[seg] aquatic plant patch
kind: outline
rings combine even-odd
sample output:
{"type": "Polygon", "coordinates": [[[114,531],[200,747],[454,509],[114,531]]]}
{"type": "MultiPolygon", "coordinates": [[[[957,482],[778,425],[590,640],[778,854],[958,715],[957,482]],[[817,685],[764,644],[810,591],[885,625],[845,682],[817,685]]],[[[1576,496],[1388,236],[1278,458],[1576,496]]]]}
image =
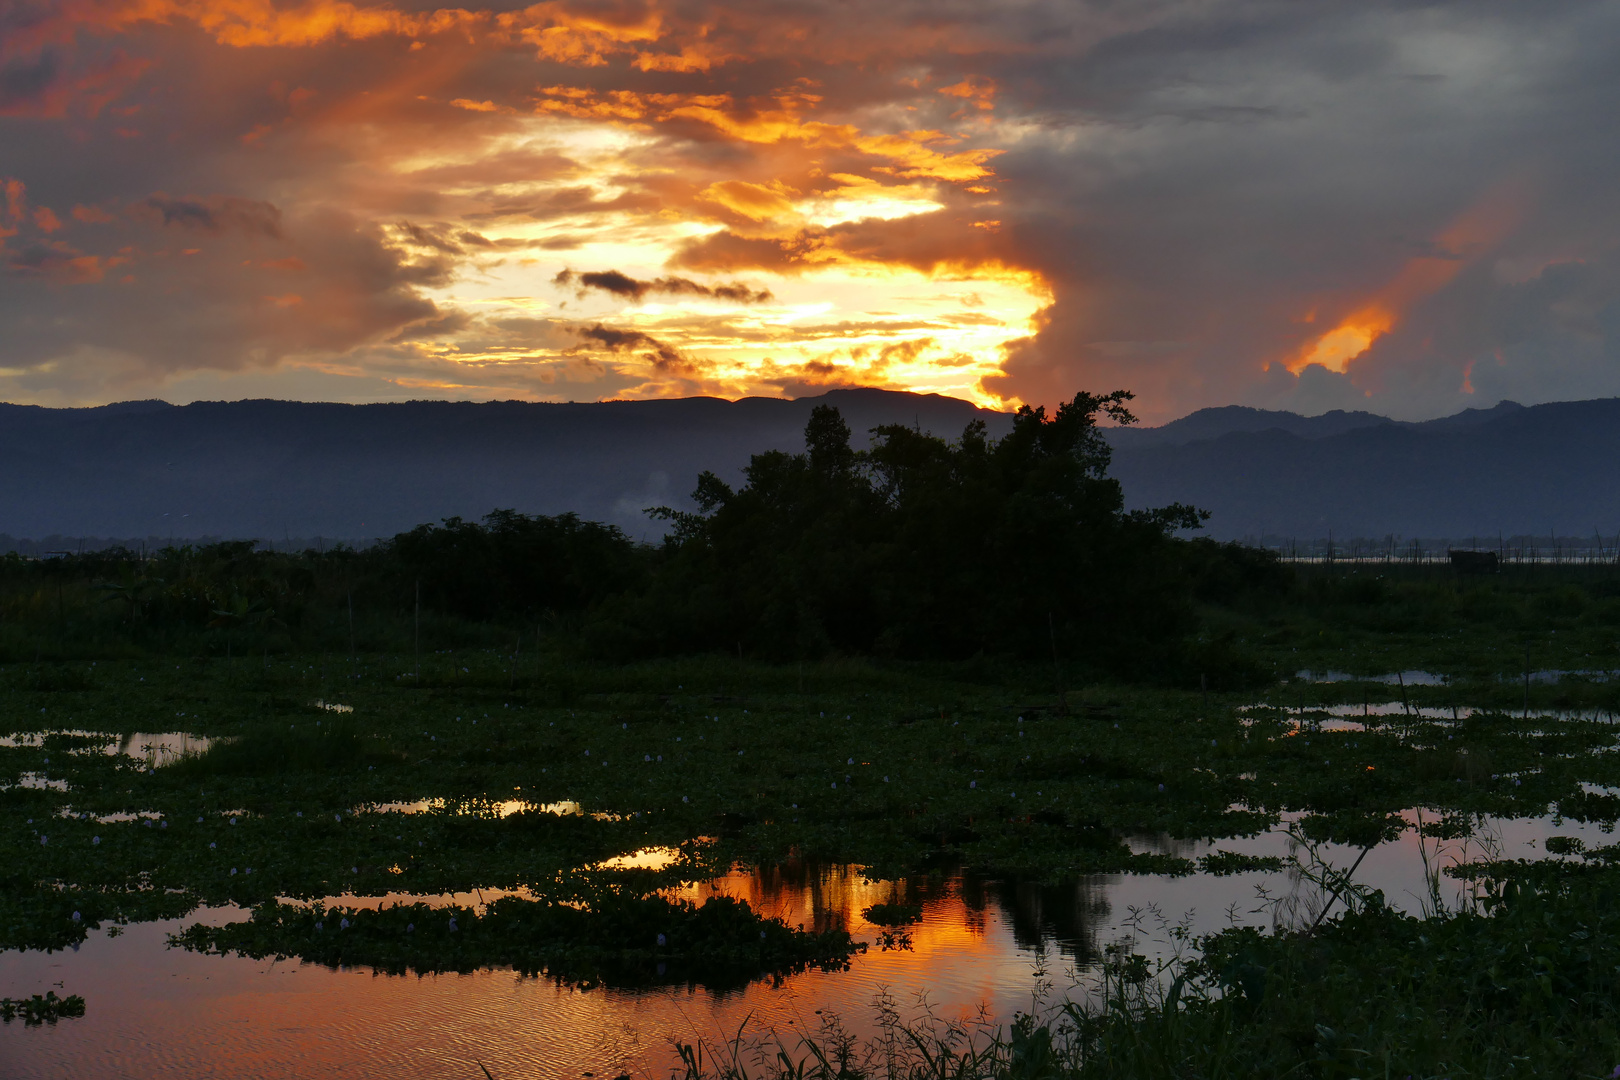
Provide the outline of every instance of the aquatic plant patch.
{"type": "Polygon", "coordinates": [[[562,904],[503,897],[482,908],[399,904],[378,909],[262,904],[248,921],[219,926],[197,924],[172,937],[171,944],[200,952],[300,959],[333,967],[364,965],[389,974],[432,973],[502,967],[587,987],[599,984],[632,987],[688,982],[725,990],[758,978],[778,979],[806,969],[842,970],[863,947],[842,931],[809,932],[756,914],[746,902],[718,895],[698,904],[608,891],[588,903],[562,904]]]}

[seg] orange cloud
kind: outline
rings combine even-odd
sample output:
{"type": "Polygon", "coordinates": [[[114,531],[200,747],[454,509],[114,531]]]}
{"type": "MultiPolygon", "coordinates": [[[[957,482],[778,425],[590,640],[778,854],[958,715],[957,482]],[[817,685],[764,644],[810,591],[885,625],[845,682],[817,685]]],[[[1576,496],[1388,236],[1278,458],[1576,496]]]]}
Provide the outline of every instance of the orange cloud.
{"type": "Polygon", "coordinates": [[[1486,254],[1509,233],[1522,216],[1526,195],[1522,184],[1515,180],[1493,187],[1441,232],[1421,255],[1410,258],[1384,287],[1330,330],[1306,344],[1284,365],[1295,375],[1312,363],[1341,374],[1380,338],[1391,331],[1410,307],[1448,285],[1464,267],[1486,254]]]}
{"type": "Polygon", "coordinates": [[[74,219],[86,224],[106,224],[115,220],[114,216],[106,211],[96,207],[79,204],[73,207],[72,212],[74,219]]]}
{"type": "Polygon", "coordinates": [[[787,195],[796,193],[777,182],[767,186],[738,180],[713,183],[699,193],[699,198],[719,204],[740,215],[756,221],[791,216],[794,211],[787,195]]]}
{"type": "Polygon", "coordinates": [[[24,217],[26,210],[26,189],[23,181],[13,178],[6,178],[0,181],[0,191],[4,194],[6,215],[9,221],[16,223],[24,217]]]}
{"type": "Polygon", "coordinates": [[[644,94],[626,90],[598,91],[575,87],[544,87],[535,111],[592,119],[647,120],[658,122],[685,120],[696,121],[738,141],[766,145],[796,142],[811,150],[854,150],[893,163],[873,168],[899,177],[963,181],[979,180],[992,174],[986,163],[1003,152],[998,149],[976,149],[944,154],[928,144],[952,141],[939,131],[921,130],[887,134],[864,134],[856,125],[804,120],[803,107],[819,101],[819,97],[798,92],[780,93],[775,107],[746,112],[737,108],[732,95],[644,94]]]}
{"type": "Polygon", "coordinates": [[[953,85],[941,88],[938,93],[963,99],[977,109],[986,111],[993,110],[998,87],[994,80],[984,76],[973,75],[953,85]]]}

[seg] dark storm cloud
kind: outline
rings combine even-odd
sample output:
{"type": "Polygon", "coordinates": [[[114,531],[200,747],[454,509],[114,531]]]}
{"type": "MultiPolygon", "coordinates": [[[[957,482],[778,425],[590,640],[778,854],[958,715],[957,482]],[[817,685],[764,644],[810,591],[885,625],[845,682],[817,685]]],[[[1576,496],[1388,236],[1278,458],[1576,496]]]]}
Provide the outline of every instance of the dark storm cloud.
{"type": "Polygon", "coordinates": [[[155,194],[136,205],[134,212],[152,215],[165,226],[175,226],[215,233],[231,228],[272,238],[280,238],[280,211],[270,203],[233,197],[217,196],[209,199],[189,198],[172,198],[155,194]]]}
{"type": "Polygon", "coordinates": [[[755,290],[739,282],[709,286],[682,277],[666,277],[650,280],[637,280],[615,270],[578,273],[566,269],[553,277],[553,284],[566,288],[577,287],[582,297],[589,288],[599,290],[621,298],[639,301],[650,294],[703,296],[743,304],[764,303],[773,299],[773,294],[767,289],[755,290]]]}
{"type": "Polygon", "coordinates": [[[649,357],[660,370],[681,373],[689,373],[697,367],[674,347],[643,332],[617,329],[599,324],[573,328],[573,332],[586,341],[611,352],[640,352],[649,357]]]}

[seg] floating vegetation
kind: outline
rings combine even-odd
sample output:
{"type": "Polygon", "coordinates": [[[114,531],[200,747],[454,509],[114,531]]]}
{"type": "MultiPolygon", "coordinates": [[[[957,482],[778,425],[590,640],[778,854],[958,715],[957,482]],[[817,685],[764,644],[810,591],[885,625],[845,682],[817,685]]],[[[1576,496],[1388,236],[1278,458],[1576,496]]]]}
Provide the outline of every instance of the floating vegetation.
{"type": "Polygon", "coordinates": [[[59,1019],[84,1017],[86,1009],[84,997],[76,995],[60,997],[52,990],[43,995],[35,994],[28,998],[0,998],[0,1022],[9,1023],[15,1019],[22,1019],[25,1025],[55,1024],[59,1019]]]}
{"type": "Polygon", "coordinates": [[[861,912],[862,917],[874,925],[888,927],[904,926],[920,921],[923,913],[921,905],[887,902],[869,906],[861,912]]]}
{"type": "Polygon", "coordinates": [[[482,908],[401,904],[376,909],[268,904],[259,906],[248,921],[219,926],[197,924],[171,938],[171,944],[200,952],[300,959],[333,967],[364,965],[389,974],[466,971],[499,966],[588,987],[601,984],[630,988],[671,983],[695,983],[722,990],[760,978],[778,979],[806,969],[843,970],[864,947],[842,931],[808,932],[756,914],[746,901],[712,896],[702,904],[609,892],[584,903],[552,903],[507,896],[482,908]]]}

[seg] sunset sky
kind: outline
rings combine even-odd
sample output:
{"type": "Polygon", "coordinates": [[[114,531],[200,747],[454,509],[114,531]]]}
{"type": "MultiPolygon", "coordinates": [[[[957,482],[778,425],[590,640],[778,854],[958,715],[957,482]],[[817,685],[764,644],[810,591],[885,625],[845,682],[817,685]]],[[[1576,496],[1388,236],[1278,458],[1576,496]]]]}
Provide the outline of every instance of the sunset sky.
{"type": "Polygon", "coordinates": [[[0,0],[0,400],[55,405],[261,397],[362,401],[420,398],[568,400],[704,395],[801,396],[852,384],[947,393],[999,408],[1127,387],[1149,422],[1232,402],[1307,412],[1356,407],[1414,419],[1512,398],[1525,403],[1620,394],[1620,7],[1609,5],[1198,2],[562,2],[458,8],[264,0],[0,0]]]}

